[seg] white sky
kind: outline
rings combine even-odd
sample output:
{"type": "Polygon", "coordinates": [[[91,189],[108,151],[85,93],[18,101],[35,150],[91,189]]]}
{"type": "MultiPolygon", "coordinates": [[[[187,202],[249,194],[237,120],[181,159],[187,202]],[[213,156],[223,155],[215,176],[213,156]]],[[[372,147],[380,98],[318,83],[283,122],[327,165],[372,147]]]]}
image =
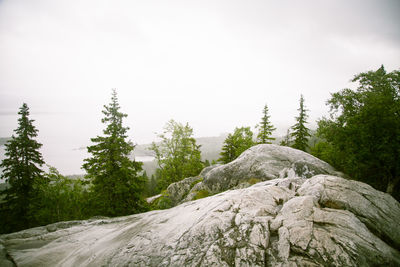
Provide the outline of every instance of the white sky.
{"type": "Polygon", "coordinates": [[[325,104],[331,93],[349,86],[349,81],[355,74],[369,70],[376,70],[383,63],[388,71],[400,68],[400,1],[375,0],[293,1],[189,1],[169,1],[91,0],[87,1],[29,0],[0,0],[0,136],[10,136],[17,125],[15,114],[24,101],[28,103],[44,146],[52,144],[49,140],[71,139],[78,146],[84,145],[104,128],[100,121],[102,106],[109,103],[112,87],[117,89],[122,109],[128,116],[124,124],[130,127],[130,135],[135,143],[148,143],[155,139],[155,132],[161,132],[163,125],[170,119],[189,123],[194,129],[196,136],[213,136],[232,131],[237,126],[254,126],[259,122],[264,104],[268,104],[272,121],[278,128],[277,134],[285,134],[286,128],[294,123],[301,92],[309,111],[311,128],[315,128],[315,120],[328,113],[325,104]]]}

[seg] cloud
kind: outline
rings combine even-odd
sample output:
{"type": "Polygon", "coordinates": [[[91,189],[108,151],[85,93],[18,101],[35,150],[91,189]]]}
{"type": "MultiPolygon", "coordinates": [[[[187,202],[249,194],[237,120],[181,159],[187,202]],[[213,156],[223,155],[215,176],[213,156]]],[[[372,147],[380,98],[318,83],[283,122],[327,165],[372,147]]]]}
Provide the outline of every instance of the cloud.
{"type": "Polygon", "coordinates": [[[2,0],[0,6],[0,83],[2,111],[17,110],[22,101],[29,102],[32,111],[77,111],[82,117],[100,113],[103,104],[108,103],[111,88],[118,88],[122,106],[129,115],[128,120],[141,135],[142,140],[151,141],[154,131],[159,130],[166,121],[172,118],[192,122],[201,135],[229,131],[239,125],[253,125],[257,123],[264,103],[269,102],[272,118],[277,123],[290,125],[296,113],[300,92],[304,94],[313,121],[325,112],[324,102],[332,91],[347,87],[352,75],[385,64],[388,69],[397,68],[400,56],[398,1],[343,0],[335,1],[190,1],[100,1],[2,0]]]}

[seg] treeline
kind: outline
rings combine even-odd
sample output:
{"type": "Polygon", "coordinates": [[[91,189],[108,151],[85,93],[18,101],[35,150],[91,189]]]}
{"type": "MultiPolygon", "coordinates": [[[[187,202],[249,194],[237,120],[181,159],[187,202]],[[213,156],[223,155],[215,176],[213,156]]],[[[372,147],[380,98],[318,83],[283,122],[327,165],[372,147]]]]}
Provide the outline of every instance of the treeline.
{"type": "MultiPolygon", "coordinates": [[[[271,123],[268,106],[264,106],[260,123],[256,126],[257,136],[252,132],[251,127],[238,127],[225,139],[218,162],[202,161],[199,146],[193,136],[193,129],[187,124],[182,124],[172,120],[166,124],[162,133],[158,135],[160,142],[153,143],[150,148],[154,153],[158,166],[155,175],[149,178],[142,168],[142,164],[130,158],[135,147],[127,135],[128,127],[124,127],[122,122],[127,115],[120,111],[117,94],[114,90],[109,104],[104,106],[102,123],[106,124],[102,135],[91,139],[93,144],[87,148],[92,157],[84,160],[83,168],[87,171],[83,179],[68,179],[51,166],[48,172],[41,170],[45,163],[39,150],[41,146],[36,140],[38,132],[29,116],[28,104],[23,104],[19,112],[18,128],[14,130],[15,134],[5,145],[6,157],[0,165],[3,170],[3,176],[10,186],[0,193],[0,232],[5,233],[64,220],[86,219],[96,215],[107,216],[118,216],[142,212],[150,209],[168,207],[168,203],[160,203],[154,208],[148,205],[144,198],[163,191],[172,183],[187,177],[197,176],[204,167],[216,163],[228,163],[237,158],[243,151],[256,144],[266,144],[274,141],[272,134],[276,129],[271,123]]],[[[280,144],[309,152],[327,162],[355,179],[369,183],[378,189],[392,194],[395,198],[399,199],[400,154],[400,71],[387,73],[383,66],[377,70],[359,74],[354,77],[353,81],[358,83],[357,90],[345,89],[333,94],[326,104],[330,107],[330,117],[319,119],[316,134],[318,142],[310,146],[311,131],[306,127],[308,116],[304,96],[300,96],[298,113],[295,124],[290,128],[280,144]]]]}
{"type": "MultiPolygon", "coordinates": [[[[358,85],[355,90],[347,89],[331,94],[331,98],[326,102],[330,109],[329,117],[324,117],[317,121],[318,125],[315,136],[311,136],[310,130],[306,126],[308,117],[303,95],[300,97],[299,114],[296,118],[296,123],[289,129],[280,144],[305,151],[327,162],[353,179],[365,182],[382,191],[389,193],[398,200],[400,200],[400,89],[400,71],[395,70],[387,74],[383,65],[377,70],[358,74],[351,80],[358,85]],[[310,136],[317,142],[310,145],[310,136]]],[[[249,127],[237,128],[233,134],[229,135],[224,144],[222,162],[229,162],[235,158],[252,144],[252,133],[249,127]]],[[[265,106],[262,120],[258,127],[260,131],[257,137],[258,143],[267,143],[274,128],[269,122],[268,107],[265,106]]]]}

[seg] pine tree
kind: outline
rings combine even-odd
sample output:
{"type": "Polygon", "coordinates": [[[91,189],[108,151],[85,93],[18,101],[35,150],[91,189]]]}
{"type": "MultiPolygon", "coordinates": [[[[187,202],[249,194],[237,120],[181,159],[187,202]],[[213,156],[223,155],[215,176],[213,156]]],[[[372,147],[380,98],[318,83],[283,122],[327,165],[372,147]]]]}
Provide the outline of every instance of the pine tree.
{"type": "Polygon", "coordinates": [[[276,139],[271,137],[273,131],[277,129],[272,125],[272,123],[270,121],[270,116],[268,113],[268,108],[267,103],[264,107],[263,112],[263,116],[261,122],[258,126],[259,129],[260,127],[260,130],[257,136],[257,140],[259,144],[271,144],[270,140],[274,140],[276,139]]]}
{"type": "Polygon", "coordinates": [[[217,160],[225,164],[230,162],[237,158],[236,154],[236,150],[234,137],[233,134],[230,133],[225,140],[220,153],[220,158],[217,160]]]}
{"type": "Polygon", "coordinates": [[[246,150],[255,144],[253,140],[253,133],[249,127],[242,127],[240,128],[235,128],[234,133],[228,135],[224,142],[220,155],[221,157],[217,160],[225,164],[234,160],[242,154],[246,150]]]}
{"type": "Polygon", "coordinates": [[[4,215],[1,224],[1,230],[5,232],[18,230],[27,228],[31,225],[29,211],[30,202],[33,197],[35,192],[34,187],[36,181],[43,179],[43,172],[41,168],[44,163],[43,158],[39,150],[42,145],[35,140],[37,136],[38,131],[33,124],[34,120],[29,119],[29,108],[25,102],[18,113],[21,117],[18,120],[19,127],[14,131],[16,136],[13,135],[9,141],[5,145],[5,158],[0,165],[3,170],[2,178],[6,179],[11,187],[2,192],[5,197],[2,204],[1,213],[6,215],[8,225],[3,225],[6,224],[4,215]]]}
{"type": "Polygon", "coordinates": [[[305,125],[307,122],[308,115],[306,113],[307,110],[304,105],[304,99],[303,95],[301,95],[300,100],[299,115],[296,119],[297,123],[291,127],[293,131],[290,135],[294,138],[293,141],[292,147],[300,150],[304,151],[307,149],[308,145],[308,139],[311,135],[310,136],[309,130],[305,125]]]}
{"type": "Polygon", "coordinates": [[[110,216],[114,216],[130,214],[136,212],[141,211],[144,202],[142,196],[146,182],[140,174],[143,164],[130,159],[130,155],[134,149],[132,142],[126,140],[128,136],[126,134],[129,128],[122,125],[122,119],[128,115],[121,113],[116,91],[113,90],[111,102],[108,106],[104,106],[102,123],[108,125],[103,132],[104,136],[99,136],[91,139],[94,145],[88,147],[88,153],[92,154],[91,158],[85,159],[85,163],[83,167],[87,172],[87,177],[92,181],[92,191],[97,209],[98,214],[110,216]]]}

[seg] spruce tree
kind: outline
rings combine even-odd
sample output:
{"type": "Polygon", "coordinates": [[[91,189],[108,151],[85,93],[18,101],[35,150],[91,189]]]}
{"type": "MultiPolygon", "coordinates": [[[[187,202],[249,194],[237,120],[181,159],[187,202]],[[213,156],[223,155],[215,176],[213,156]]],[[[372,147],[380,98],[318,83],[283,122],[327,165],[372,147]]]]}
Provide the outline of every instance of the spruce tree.
{"type": "Polygon", "coordinates": [[[306,113],[307,110],[304,105],[304,99],[303,95],[301,95],[300,100],[299,115],[296,119],[297,123],[292,126],[293,133],[292,131],[291,135],[293,138],[293,142],[292,147],[300,150],[304,151],[307,149],[308,145],[308,139],[311,135],[310,136],[309,130],[305,125],[307,124],[307,120],[308,116],[306,113]]]}
{"type": "Polygon", "coordinates": [[[4,232],[14,231],[30,227],[32,225],[29,210],[30,203],[34,196],[34,186],[37,181],[43,179],[43,172],[41,168],[44,163],[42,155],[39,150],[42,145],[34,139],[38,136],[38,131],[33,124],[34,120],[29,119],[29,107],[25,102],[18,113],[21,116],[18,120],[19,127],[14,131],[16,136],[13,135],[9,141],[5,145],[5,158],[0,165],[3,170],[2,178],[5,178],[10,187],[1,193],[4,197],[1,207],[2,219],[1,231],[4,232]]]}
{"type": "Polygon", "coordinates": [[[130,128],[122,126],[122,119],[128,115],[121,112],[117,97],[117,92],[113,90],[111,102],[108,106],[104,106],[102,123],[106,124],[106,128],[103,132],[104,136],[98,136],[91,139],[94,145],[88,147],[88,153],[92,153],[92,157],[86,159],[83,167],[87,172],[87,177],[92,181],[92,192],[94,196],[94,200],[97,213],[102,215],[113,216],[126,215],[141,211],[144,203],[142,196],[146,182],[140,174],[142,170],[142,163],[131,160],[130,156],[134,148],[132,142],[127,140],[127,132],[130,128]]]}
{"type": "Polygon", "coordinates": [[[240,128],[235,128],[234,133],[228,135],[224,142],[220,155],[221,157],[217,160],[225,164],[234,160],[242,154],[246,150],[255,144],[253,140],[253,133],[249,127],[242,127],[240,128]]]}
{"type": "Polygon", "coordinates": [[[230,133],[225,140],[220,153],[220,158],[217,160],[225,164],[230,162],[237,158],[236,155],[236,148],[234,145],[234,139],[233,134],[230,133]]]}
{"type": "Polygon", "coordinates": [[[268,113],[268,107],[266,103],[263,110],[263,116],[261,122],[258,126],[259,130],[259,132],[257,136],[257,140],[259,144],[271,144],[270,140],[274,140],[276,139],[271,137],[272,133],[276,129],[272,124],[270,121],[270,116],[268,113]]]}

